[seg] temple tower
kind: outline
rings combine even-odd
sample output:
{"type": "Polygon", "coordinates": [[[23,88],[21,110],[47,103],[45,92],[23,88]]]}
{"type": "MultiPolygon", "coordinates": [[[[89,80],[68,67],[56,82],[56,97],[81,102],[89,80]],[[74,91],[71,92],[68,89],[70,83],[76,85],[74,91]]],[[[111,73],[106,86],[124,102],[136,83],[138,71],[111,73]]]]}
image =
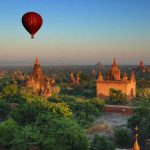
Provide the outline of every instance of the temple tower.
{"type": "Polygon", "coordinates": [[[51,97],[54,92],[56,95],[58,91],[59,92],[58,90],[56,93],[55,81],[54,76],[53,78],[49,77],[44,74],[40,65],[39,62],[38,58],[36,58],[35,64],[34,64],[32,73],[30,75],[26,83],[26,86],[32,88],[33,92],[46,98],[51,97]]]}
{"type": "Polygon", "coordinates": [[[140,72],[145,72],[145,67],[143,61],[141,59],[139,68],[140,72]]]}
{"type": "Polygon", "coordinates": [[[122,79],[124,82],[127,82],[128,78],[126,73],[125,71],[122,79]]]}
{"type": "Polygon", "coordinates": [[[111,69],[108,74],[108,80],[120,80],[120,71],[118,66],[116,62],[116,61],[115,57],[111,68],[111,69]]]}
{"type": "Polygon", "coordinates": [[[101,70],[98,76],[98,81],[103,81],[103,76],[101,72],[101,70]]]}
{"type": "Polygon", "coordinates": [[[136,82],[135,81],[135,76],[133,71],[132,69],[130,77],[130,81],[136,82]]]}
{"type": "Polygon", "coordinates": [[[37,57],[36,56],[36,60],[35,63],[33,67],[33,70],[31,74],[34,79],[37,80],[42,79],[44,75],[41,67],[39,63],[39,61],[37,57]]]}

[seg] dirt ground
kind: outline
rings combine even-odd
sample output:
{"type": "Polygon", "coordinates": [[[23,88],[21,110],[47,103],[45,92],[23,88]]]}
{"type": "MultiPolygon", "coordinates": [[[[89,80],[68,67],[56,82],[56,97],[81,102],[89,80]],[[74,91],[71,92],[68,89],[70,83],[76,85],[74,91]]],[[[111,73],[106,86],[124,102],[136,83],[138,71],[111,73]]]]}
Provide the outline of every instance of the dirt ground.
{"type": "Polygon", "coordinates": [[[113,128],[120,127],[126,127],[127,125],[127,121],[130,116],[119,114],[121,113],[112,113],[104,112],[101,116],[97,117],[96,120],[93,124],[88,130],[87,128],[86,134],[87,132],[87,137],[90,139],[91,138],[96,134],[107,136],[112,136],[113,132],[113,128]]]}

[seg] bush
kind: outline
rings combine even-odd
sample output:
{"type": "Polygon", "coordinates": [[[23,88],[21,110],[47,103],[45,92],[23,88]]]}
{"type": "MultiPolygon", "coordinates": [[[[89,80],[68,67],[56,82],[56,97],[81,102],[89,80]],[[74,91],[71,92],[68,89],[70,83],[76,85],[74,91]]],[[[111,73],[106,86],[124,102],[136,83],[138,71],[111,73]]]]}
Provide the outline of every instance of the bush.
{"type": "Polygon", "coordinates": [[[4,98],[6,102],[9,103],[16,103],[21,104],[25,102],[25,100],[20,93],[19,89],[20,88],[16,85],[11,84],[3,88],[0,94],[0,95],[3,100],[4,98]]]}
{"type": "Polygon", "coordinates": [[[0,118],[2,119],[6,119],[9,114],[10,110],[10,105],[4,100],[0,100],[0,118]]]}
{"type": "Polygon", "coordinates": [[[115,150],[115,146],[113,142],[107,138],[102,136],[95,135],[95,136],[91,142],[91,144],[89,150],[115,150]]]}
{"type": "Polygon", "coordinates": [[[142,119],[141,123],[138,128],[139,128],[139,136],[140,138],[143,142],[147,140],[148,139],[150,139],[150,111],[149,114],[146,115],[144,119],[142,119]]]}
{"type": "Polygon", "coordinates": [[[128,121],[128,127],[129,127],[134,130],[134,129],[136,126],[140,126],[142,123],[142,119],[143,121],[148,114],[149,116],[150,111],[149,110],[150,106],[150,102],[148,101],[143,101],[139,102],[138,106],[140,107],[136,109],[135,108],[135,112],[134,115],[129,118],[128,121]]]}
{"type": "Polygon", "coordinates": [[[12,141],[14,138],[14,133],[17,129],[18,127],[15,121],[11,119],[9,119],[7,120],[1,124],[0,125],[0,146],[4,147],[8,147],[12,146],[12,141]]]}
{"type": "Polygon", "coordinates": [[[38,128],[35,126],[31,124],[29,125],[24,126],[26,127],[21,127],[16,133],[15,131],[14,138],[12,141],[12,146],[14,150],[29,150],[30,146],[32,146],[37,145],[39,148],[39,144],[41,140],[44,140],[41,135],[39,128],[38,128]]]}
{"type": "Polygon", "coordinates": [[[137,126],[139,130],[138,131],[139,135],[139,139],[138,137],[140,145],[145,145],[147,139],[150,139],[150,112],[149,107],[150,109],[150,103],[147,101],[144,101],[140,102],[140,104],[138,110],[137,108],[134,114],[134,116],[130,117],[128,120],[128,127],[130,127],[133,131],[136,126],[137,126]]]}
{"type": "Polygon", "coordinates": [[[141,89],[137,89],[137,93],[136,96],[138,99],[142,99],[149,100],[150,98],[150,88],[139,88],[141,89]]]}
{"type": "Polygon", "coordinates": [[[130,136],[129,130],[128,130],[124,128],[116,128],[114,131],[114,139],[116,144],[118,148],[129,148],[130,146],[131,137],[130,136]]]}
{"type": "Polygon", "coordinates": [[[34,101],[30,103],[26,103],[19,106],[15,110],[11,112],[10,116],[20,125],[25,125],[30,124],[35,122],[36,118],[38,115],[38,114],[47,110],[46,107],[45,108],[42,104],[42,102],[38,101],[34,101]]]}
{"type": "Polygon", "coordinates": [[[17,86],[12,84],[7,86],[2,90],[1,94],[4,95],[2,96],[7,98],[12,97],[17,94],[18,90],[17,86]]]}
{"type": "Polygon", "coordinates": [[[25,125],[34,123],[37,117],[40,113],[44,113],[49,112],[52,114],[55,114],[66,117],[71,117],[72,115],[72,113],[66,104],[62,103],[51,103],[47,101],[41,100],[33,100],[35,101],[28,102],[18,106],[15,110],[11,112],[10,116],[20,125],[25,125]]]}
{"type": "Polygon", "coordinates": [[[127,104],[127,95],[124,94],[124,92],[123,94],[121,90],[111,89],[110,88],[109,94],[108,103],[111,104],[118,105],[127,104]]]}
{"type": "Polygon", "coordinates": [[[95,98],[91,99],[77,98],[73,96],[69,96],[65,95],[64,97],[64,95],[62,96],[52,97],[48,100],[51,102],[60,103],[58,102],[63,102],[67,104],[69,106],[70,110],[72,110],[74,118],[76,119],[79,124],[83,127],[89,127],[90,124],[94,121],[96,116],[100,115],[100,113],[101,113],[103,109],[105,104],[104,100],[99,99],[95,98]]]}
{"type": "Polygon", "coordinates": [[[128,127],[132,129],[133,131],[135,127],[140,125],[141,123],[141,116],[137,115],[134,115],[128,119],[128,127]]]}

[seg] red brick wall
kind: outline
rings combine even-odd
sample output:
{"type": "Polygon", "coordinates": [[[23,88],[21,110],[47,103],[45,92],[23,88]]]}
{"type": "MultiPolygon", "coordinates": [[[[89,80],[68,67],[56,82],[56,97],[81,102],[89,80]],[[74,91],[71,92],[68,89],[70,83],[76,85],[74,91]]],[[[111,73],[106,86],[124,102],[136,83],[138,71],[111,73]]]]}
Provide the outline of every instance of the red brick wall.
{"type": "Polygon", "coordinates": [[[97,81],[97,97],[107,97],[109,96],[109,92],[110,88],[114,88],[115,89],[120,90],[128,96],[128,99],[131,99],[131,94],[130,96],[131,90],[132,88],[133,90],[133,94],[135,98],[136,94],[136,82],[126,81],[128,82],[118,81],[97,81]]]}
{"type": "Polygon", "coordinates": [[[134,113],[134,109],[136,109],[136,107],[127,106],[123,106],[111,105],[106,105],[104,108],[104,112],[108,112],[112,113],[110,112],[115,113],[120,113],[124,115],[132,115],[134,113]]]}

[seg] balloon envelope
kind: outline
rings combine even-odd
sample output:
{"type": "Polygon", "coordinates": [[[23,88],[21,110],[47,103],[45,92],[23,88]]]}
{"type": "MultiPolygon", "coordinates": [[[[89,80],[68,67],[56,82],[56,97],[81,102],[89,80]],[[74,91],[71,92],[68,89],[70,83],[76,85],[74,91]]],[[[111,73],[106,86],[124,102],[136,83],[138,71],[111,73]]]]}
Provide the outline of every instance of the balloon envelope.
{"type": "Polygon", "coordinates": [[[31,34],[31,38],[34,38],[35,33],[39,30],[42,25],[43,21],[41,16],[37,13],[33,12],[29,12],[25,14],[22,16],[22,23],[25,29],[31,34]]]}

